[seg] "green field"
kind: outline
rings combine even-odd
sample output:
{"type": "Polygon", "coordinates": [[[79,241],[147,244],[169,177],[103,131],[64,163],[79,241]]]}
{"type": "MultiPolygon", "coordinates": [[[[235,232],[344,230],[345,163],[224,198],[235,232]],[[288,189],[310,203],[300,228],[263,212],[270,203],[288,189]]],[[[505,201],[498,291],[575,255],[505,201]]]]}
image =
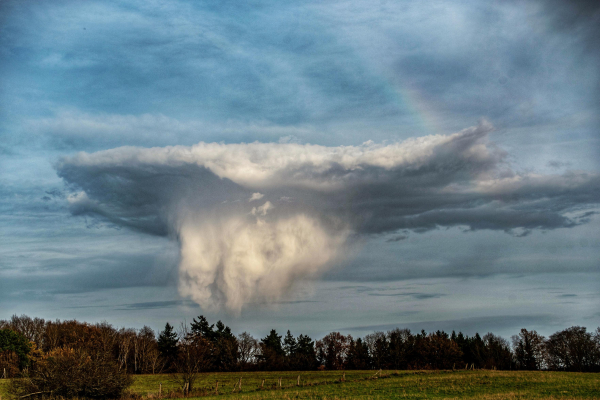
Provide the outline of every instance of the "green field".
{"type": "MultiPolygon", "coordinates": [[[[242,373],[209,373],[200,375],[196,388],[189,398],[209,395],[202,398],[263,399],[320,399],[324,400],[363,399],[394,399],[398,398],[423,399],[600,399],[600,374],[585,373],[484,371],[384,371],[381,378],[373,379],[374,371],[349,371],[345,373],[345,381],[341,382],[344,373],[339,371],[311,372],[264,372],[242,373]],[[216,380],[219,380],[219,396],[214,396],[216,380]],[[242,381],[241,391],[236,387],[240,377],[242,381]],[[282,377],[282,389],[278,384],[278,379],[282,377]],[[296,385],[300,374],[300,386],[296,385]],[[264,379],[264,387],[260,388],[264,379]]],[[[129,393],[147,398],[158,398],[159,385],[162,385],[162,398],[182,398],[182,392],[172,375],[143,375],[135,377],[134,384],[129,388],[129,393]]],[[[8,398],[6,391],[8,380],[0,380],[0,396],[3,400],[8,398]]]]}
{"type": "MultiPolygon", "coordinates": [[[[384,399],[406,398],[417,399],[600,399],[600,374],[551,372],[467,371],[384,371],[381,378],[373,379],[374,371],[348,371],[345,375],[346,381],[340,382],[344,372],[336,371],[324,372],[298,372],[214,373],[201,375],[197,388],[190,396],[206,395],[210,398],[262,399],[384,399]],[[219,380],[219,396],[214,396],[216,380],[219,380]],[[235,387],[240,377],[242,381],[241,391],[235,387]],[[282,377],[282,389],[278,385],[278,380],[282,377]],[[300,375],[300,386],[297,386],[297,376],[300,375]],[[264,388],[260,388],[264,378],[264,388]]],[[[159,384],[162,383],[162,398],[181,397],[181,391],[169,375],[155,375],[153,376],[138,376],[130,389],[132,393],[150,397],[157,397],[159,384]]]]}
{"type": "Polygon", "coordinates": [[[6,391],[9,381],[9,380],[4,379],[0,379],[0,397],[5,398],[7,398],[7,394],[6,391]]]}

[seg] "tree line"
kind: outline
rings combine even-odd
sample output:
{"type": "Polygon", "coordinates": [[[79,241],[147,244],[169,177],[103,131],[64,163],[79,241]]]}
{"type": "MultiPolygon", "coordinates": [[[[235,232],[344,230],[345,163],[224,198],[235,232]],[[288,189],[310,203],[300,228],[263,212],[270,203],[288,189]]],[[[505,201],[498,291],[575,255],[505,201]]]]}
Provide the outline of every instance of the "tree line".
{"type": "Polygon", "coordinates": [[[494,334],[468,336],[461,333],[439,331],[414,333],[407,329],[395,329],[385,332],[375,332],[360,338],[333,332],[318,340],[302,334],[296,337],[288,331],[283,336],[273,329],[263,338],[258,339],[246,332],[236,335],[221,321],[211,325],[204,316],[197,317],[190,323],[181,323],[177,328],[168,323],[158,334],[145,325],[142,329],[116,328],[106,322],[94,324],[76,321],[53,321],[16,315],[8,320],[0,320],[0,377],[8,378],[46,368],[45,373],[50,374],[48,368],[59,368],[56,363],[64,359],[70,362],[97,360],[105,365],[104,376],[140,374],[175,373],[190,377],[201,372],[221,371],[285,370],[418,369],[508,369],[583,371],[600,371],[600,328],[590,333],[586,328],[575,326],[555,333],[546,338],[534,331],[523,329],[512,338],[512,343],[494,334]]]}

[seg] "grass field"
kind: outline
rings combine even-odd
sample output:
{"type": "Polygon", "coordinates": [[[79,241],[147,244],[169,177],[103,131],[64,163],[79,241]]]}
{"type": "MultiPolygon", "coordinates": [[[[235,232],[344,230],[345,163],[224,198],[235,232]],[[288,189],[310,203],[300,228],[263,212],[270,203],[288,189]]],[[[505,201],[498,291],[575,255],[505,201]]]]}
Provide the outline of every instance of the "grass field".
{"type": "MultiPolygon", "coordinates": [[[[600,399],[600,374],[551,372],[467,371],[383,371],[382,378],[372,379],[375,371],[346,371],[344,383],[340,381],[344,372],[336,371],[323,372],[264,372],[242,373],[209,373],[201,375],[191,398],[203,395],[203,399],[229,398],[234,399],[261,400],[281,399],[320,400],[366,399],[373,400],[396,399],[484,399],[488,400],[511,399],[600,399]],[[215,396],[215,383],[219,380],[219,395],[215,396]],[[277,384],[280,377],[282,381],[282,388],[277,384]],[[241,378],[241,391],[237,384],[241,378]],[[300,386],[296,385],[300,374],[300,386]],[[260,388],[264,379],[264,387],[260,388]]],[[[129,392],[147,398],[157,398],[159,387],[162,383],[162,399],[183,397],[181,390],[171,375],[136,375],[129,392]]],[[[0,380],[0,399],[7,399],[6,387],[9,380],[0,380]]]]}
{"type": "MultiPolygon", "coordinates": [[[[469,371],[398,371],[384,371],[382,378],[372,379],[375,371],[347,371],[344,382],[340,382],[343,372],[328,372],[299,372],[225,373],[203,374],[197,384],[197,388],[190,396],[202,394],[209,398],[264,399],[394,399],[398,398],[423,399],[600,399],[600,374],[549,372],[469,371]],[[215,385],[219,380],[219,396],[214,396],[215,385]],[[234,388],[240,377],[242,381],[242,389],[234,388]],[[282,377],[282,389],[278,385],[278,380],[282,377]],[[297,386],[297,376],[300,375],[300,386],[297,386]],[[264,378],[264,388],[260,388],[264,378]]],[[[159,383],[162,383],[163,397],[169,398],[170,392],[178,390],[180,394],[172,393],[173,397],[179,397],[181,392],[169,376],[164,375],[156,376],[138,376],[130,390],[134,393],[150,397],[157,397],[159,383]]]]}
{"type": "Polygon", "coordinates": [[[7,388],[9,381],[9,380],[4,379],[0,379],[0,397],[5,398],[7,398],[6,388],[7,388]]]}

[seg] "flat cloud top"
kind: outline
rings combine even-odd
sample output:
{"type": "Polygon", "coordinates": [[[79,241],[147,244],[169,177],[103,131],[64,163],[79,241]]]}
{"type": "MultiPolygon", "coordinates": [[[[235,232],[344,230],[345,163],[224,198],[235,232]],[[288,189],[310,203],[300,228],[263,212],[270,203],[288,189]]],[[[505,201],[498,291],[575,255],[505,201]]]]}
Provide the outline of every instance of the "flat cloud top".
{"type": "Polygon", "coordinates": [[[494,128],[483,120],[479,125],[448,135],[432,135],[384,145],[367,142],[360,146],[330,147],[289,143],[266,143],[232,144],[202,143],[189,147],[142,148],[126,147],[63,158],[56,166],[59,176],[79,190],[68,198],[72,213],[99,216],[113,223],[153,234],[175,236],[180,244],[179,292],[207,309],[225,308],[235,313],[254,302],[277,302],[299,281],[317,277],[336,262],[351,234],[375,234],[404,230],[420,232],[444,226],[466,226],[472,229],[494,229],[527,236],[533,229],[550,229],[571,227],[589,220],[591,206],[598,203],[599,175],[583,172],[570,172],[563,175],[542,175],[514,172],[507,161],[507,153],[489,141],[488,135],[494,128]]]}
{"type": "Polygon", "coordinates": [[[502,230],[570,227],[582,222],[572,215],[568,218],[565,213],[598,203],[599,176],[593,173],[573,171],[560,175],[545,175],[515,172],[507,161],[507,153],[488,139],[493,126],[483,119],[478,125],[453,134],[424,136],[390,144],[365,143],[360,146],[329,147],[316,145],[288,143],[248,143],[234,144],[202,143],[192,146],[175,146],[160,148],[123,147],[94,153],[83,152],[61,159],[56,165],[57,173],[67,182],[83,191],[70,199],[73,212],[101,215],[115,223],[154,233],[164,234],[171,229],[168,222],[177,213],[223,207],[238,202],[237,209],[249,213],[254,206],[248,205],[247,199],[260,199],[257,192],[273,203],[277,212],[297,213],[301,210],[318,216],[336,217],[358,233],[379,233],[402,229],[425,230],[443,226],[465,225],[473,229],[498,229],[502,230]]]}
{"type": "Polygon", "coordinates": [[[246,187],[269,187],[279,185],[297,185],[327,190],[340,187],[341,182],[326,177],[361,176],[356,172],[370,168],[378,168],[386,171],[402,169],[415,171],[442,159],[441,151],[454,151],[454,161],[460,159],[473,164],[495,163],[501,160],[503,153],[478,142],[494,128],[485,120],[478,125],[450,135],[433,135],[409,139],[399,143],[384,145],[367,142],[360,146],[350,146],[328,147],[319,145],[287,143],[262,143],[236,144],[200,143],[191,147],[179,146],[146,149],[131,147],[124,147],[90,154],[82,152],[72,157],[62,158],[57,167],[59,171],[74,167],[88,168],[97,167],[132,167],[146,165],[176,167],[187,164],[193,164],[207,168],[220,178],[226,178],[246,187]],[[293,181],[286,180],[292,174],[293,181]]]}

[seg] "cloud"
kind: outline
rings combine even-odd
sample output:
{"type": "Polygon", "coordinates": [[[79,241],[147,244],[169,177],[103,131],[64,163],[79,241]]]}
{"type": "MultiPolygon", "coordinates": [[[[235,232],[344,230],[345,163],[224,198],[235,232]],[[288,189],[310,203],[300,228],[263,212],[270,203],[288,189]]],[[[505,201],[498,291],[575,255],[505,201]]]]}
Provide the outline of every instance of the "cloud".
{"type": "Polygon", "coordinates": [[[564,162],[556,160],[551,160],[547,162],[548,167],[556,169],[567,167],[569,167],[573,164],[570,162],[564,162]]]}
{"type": "Polygon", "coordinates": [[[181,249],[180,292],[206,308],[223,306],[237,313],[249,302],[276,301],[298,280],[316,277],[335,261],[349,236],[387,233],[404,229],[421,232],[442,227],[463,226],[471,230],[502,230],[516,235],[536,229],[570,228],[586,221],[578,218],[584,209],[598,203],[599,174],[582,171],[570,171],[561,175],[544,175],[514,171],[507,160],[507,153],[488,139],[493,126],[483,119],[479,124],[454,134],[424,136],[384,145],[368,141],[359,146],[330,147],[295,143],[255,143],[243,144],[202,143],[192,146],[173,146],[161,148],[124,147],[92,153],[81,153],[61,159],[56,165],[57,172],[76,193],[67,198],[73,214],[99,216],[117,225],[156,235],[168,235],[178,240],[181,249]],[[241,199],[251,199],[258,193],[266,193],[274,199],[294,198],[293,202],[280,200],[253,207],[241,199]]]}
{"type": "Polygon", "coordinates": [[[274,207],[271,202],[268,201],[261,206],[257,207],[253,207],[251,214],[257,216],[266,216],[269,210],[273,209],[274,207]]]}
{"type": "Polygon", "coordinates": [[[398,235],[386,240],[386,242],[390,243],[393,242],[397,242],[402,241],[407,239],[409,237],[406,235],[398,235]]]}
{"type": "Polygon", "coordinates": [[[388,297],[412,297],[418,300],[423,300],[435,298],[439,298],[445,296],[445,294],[423,293],[417,293],[411,292],[413,293],[368,293],[369,296],[388,297]]]}
{"type": "Polygon", "coordinates": [[[124,304],[120,306],[119,310],[128,310],[132,309],[139,310],[155,309],[168,308],[172,308],[180,306],[193,306],[194,303],[184,300],[171,300],[167,301],[159,301],[143,302],[124,304]]]}
{"type": "Polygon", "coordinates": [[[251,197],[247,200],[250,202],[257,200],[259,200],[263,198],[264,196],[265,195],[258,192],[254,193],[253,193],[251,197]]]}
{"type": "Polygon", "coordinates": [[[335,257],[346,236],[345,232],[327,232],[318,219],[302,214],[265,221],[260,219],[253,221],[243,217],[229,214],[222,214],[213,219],[204,217],[199,218],[189,217],[182,221],[178,233],[181,244],[180,278],[179,289],[182,295],[189,297],[205,308],[213,309],[222,306],[233,312],[239,312],[245,304],[252,302],[274,302],[281,298],[296,280],[318,276],[335,257]]]}

